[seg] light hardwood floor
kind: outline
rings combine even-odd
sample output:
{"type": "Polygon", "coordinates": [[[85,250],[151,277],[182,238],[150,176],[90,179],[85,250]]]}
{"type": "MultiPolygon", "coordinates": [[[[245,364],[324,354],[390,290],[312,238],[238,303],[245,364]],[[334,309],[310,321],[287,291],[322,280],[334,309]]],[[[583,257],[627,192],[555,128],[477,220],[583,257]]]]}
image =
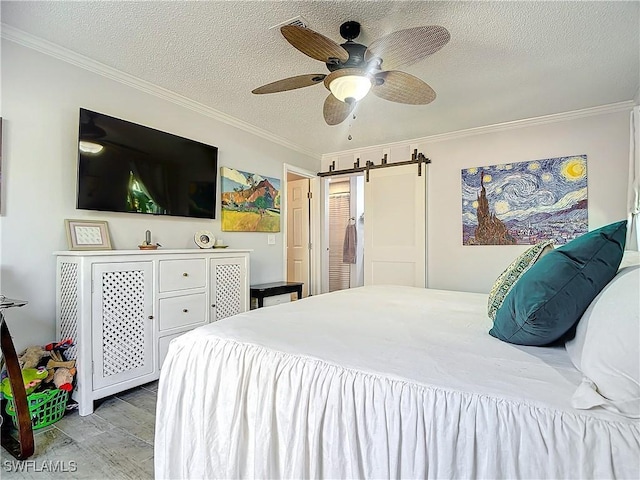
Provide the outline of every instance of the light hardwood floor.
{"type": "Polygon", "coordinates": [[[67,413],[59,422],[35,432],[35,453],[28,461],[20,462],[0,447],[0,478],[5,479],[153,479],[153,448],[157,390],[157,381],[142,386],[96,402],[94,414],[81,418],[76,411],[67,413]]]}

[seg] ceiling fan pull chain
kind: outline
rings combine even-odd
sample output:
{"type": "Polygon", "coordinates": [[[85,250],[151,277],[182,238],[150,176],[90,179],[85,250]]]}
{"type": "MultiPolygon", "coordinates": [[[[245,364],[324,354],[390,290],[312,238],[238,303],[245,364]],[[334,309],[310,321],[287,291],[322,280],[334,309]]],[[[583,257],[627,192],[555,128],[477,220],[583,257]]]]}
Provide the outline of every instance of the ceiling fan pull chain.
{"type": "Polygon", "coordinates": [[[357,119],[355,114],[352,115],[352,120],[350,120],[348,130],[348,135],[347,139],[350,141],[352,140],[351,129],[353,124],[353,120],[357,119]]]}

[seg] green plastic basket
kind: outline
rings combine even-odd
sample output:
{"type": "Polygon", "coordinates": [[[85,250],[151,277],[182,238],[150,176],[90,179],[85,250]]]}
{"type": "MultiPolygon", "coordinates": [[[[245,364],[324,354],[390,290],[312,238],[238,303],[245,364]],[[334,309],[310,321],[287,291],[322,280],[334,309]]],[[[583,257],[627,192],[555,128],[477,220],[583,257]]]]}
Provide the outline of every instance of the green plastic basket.
{"type": "MultiPolygon", "coordinates": [[[[51,425],[61,419],[64,415],[68,399],[69,392],[58,389],[53,389],[35,393],[30,393],[27,397],[32,424],[32,428],[35,430],[51,425]]],[[[6,412],[12,417],[13,424],[18,428],[18,422],[14,404],[13,398],[7,398],[6,412]]]]}

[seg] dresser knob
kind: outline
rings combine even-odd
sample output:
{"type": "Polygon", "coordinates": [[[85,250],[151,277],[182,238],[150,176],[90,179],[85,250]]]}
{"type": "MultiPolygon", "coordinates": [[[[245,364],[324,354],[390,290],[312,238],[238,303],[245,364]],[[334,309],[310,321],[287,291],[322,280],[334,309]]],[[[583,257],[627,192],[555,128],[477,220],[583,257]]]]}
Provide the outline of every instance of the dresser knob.
{"type": "Polygon", "coordinates": [[[152,320],[154,318],[153,315],[149,315],[151,316],[148,316],[148,319],[152,320]]]}
{"type": "Polygon", "coordinates": [[[188,313],[188,309],[183,309],[183,313],[188,313]]]}
{"type": "Polygon", "coordinates": [[[211,307],[214,308],[217,306],[214,304],[212,304],[211,307]]]}
{"type": "Polygon", "coordinates": [[[187,277],[188,275],[187,271],[186,273],[185,271],[183,274],[184,277],[187,277]]]}

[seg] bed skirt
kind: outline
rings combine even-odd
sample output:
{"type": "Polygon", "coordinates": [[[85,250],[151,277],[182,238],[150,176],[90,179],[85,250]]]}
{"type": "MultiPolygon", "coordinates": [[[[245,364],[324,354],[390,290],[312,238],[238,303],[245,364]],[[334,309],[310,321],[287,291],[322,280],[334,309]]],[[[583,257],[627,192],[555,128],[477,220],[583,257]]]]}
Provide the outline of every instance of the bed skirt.
{"type": "Polygon", "coordinates": [[[162,371],[158,400],[155,453],[155,478],[369,478],[640,478],[640,433],[637,422],[616,422],[492,396],[439,388],[346,368],[317,359],[274,351],[260,346],[224,339],[198,338],[191,334],[189,342],[173,341],[162,371]]]}

